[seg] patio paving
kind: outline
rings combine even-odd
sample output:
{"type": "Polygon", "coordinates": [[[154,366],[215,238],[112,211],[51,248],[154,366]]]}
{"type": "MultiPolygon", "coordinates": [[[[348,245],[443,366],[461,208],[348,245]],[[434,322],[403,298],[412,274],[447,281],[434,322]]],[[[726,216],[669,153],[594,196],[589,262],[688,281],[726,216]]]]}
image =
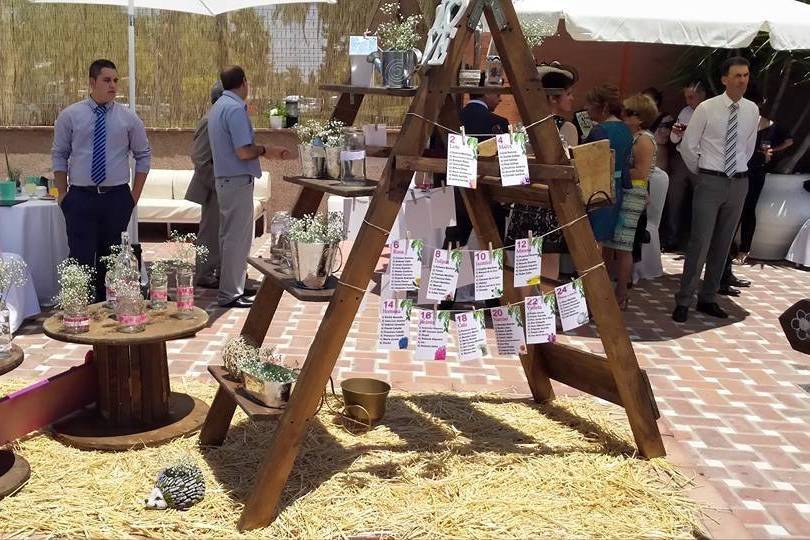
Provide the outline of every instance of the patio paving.
{"type": "MultiPolygon", "coordinates": [[[[754,282],[739,298],[720,300],[732,315],[725,322],[692,312],[689,322],[680,326],[669,319],[682,263],[671,255],[664,255],[666,276],[653,282],[642,282],[631,291],[631,303],[625,317],[641,366],[648,372],[662,417],[659,424],[669,447],[675,447],[696,473],[707,479],[752,537],[810,537],[810,357],[791,350],[776,319],[789,306],[810,294],[810,273],[782,266],[738,266],[734,272],[754,282]]],[[[367,294],[333,374],[337,381],[350,376],[372,376],[388,380],[395,389],[414,391],[443,390],[529,393],[517,358],[490,357],[479,361],[458,362],[453,345],[449,346],[447,362],[413,360],[411,351],[376,351],[378,294],[367,294]]],[[[168,343],[170,373],[174,376],[207,377],[206,366],[219,362],[219,353],[226,339],[239,333],[248,311],[217,307],[215,291],[199,290],[196,304],[210,312],[213,324],[193,338],[168,343]]],[[[41,334],[41,319],[27,321],[14,338],[26,351],[25,362],[12,376],[32,379],[50,376],[82,362],[87,347],[56,342],[41,334]]],[[[303,361],[327,304],[304,304],[285,294],[264,344],[278,346],[291,360],[303,361]]],[[[604,352],[592,326],[561,337],[560,341],[600,353],[604,352]]],[[[269,239],[265,236],[254,241],[254,255],[266,252],[269,239]]],[[[157,244],[144,244],[147,261],[154,256],[157,244]]],[[[571,394],[575,391],[555,383],[557,394],[571,394]]],[[[489,329],[489,343],[495,342],[489,329]]],[[[711,531],[723,536],[723,529],[711,531]]]]}

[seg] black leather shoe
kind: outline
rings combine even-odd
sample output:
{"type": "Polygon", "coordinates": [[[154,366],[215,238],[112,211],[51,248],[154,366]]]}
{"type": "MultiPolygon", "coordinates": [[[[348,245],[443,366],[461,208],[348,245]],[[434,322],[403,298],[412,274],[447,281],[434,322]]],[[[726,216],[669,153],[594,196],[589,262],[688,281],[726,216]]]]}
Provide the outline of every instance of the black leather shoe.
{"type": "Polygon", "coordinates": [[[689,310],[688,306],[676,306],[676,307],[672,314],[672,319],[676,322],[682,323],[688,321],[688,312],[689,310]]]}
{"type": "Polygon", "coordinates": [[[729,285],[722,285],[718,291],[718,295],[719,294],[726,296],[731,296],[736,297],[740,296],[741,292],[740,290],[733,287],[729,285]]]}
{"type": "Polygon", "coordinates": [[[221,306],[225,308],[251,308],[253,305],[253,300],[243,297],[239,297],[226,304],[221,306]]]}
{"type": "Polygon", "coordinates": [[[197,282],[197,287],[208,289],[219,289],[219,281],[215,279],[202,279],[197,282]]]}
{"type": "Polygon", "coordinates": [[[739,278],[733,275],[725,282],[730,286],[735,287],[741,287],[743,288],[750,287],[751,281],[739,278]]]}
{"type": "Polygon", "coordinates": [[[716,303],[704,303],[698,302],[696,308],[697,311],[711,316],[723,319],[728,318],[728,314],[716,303]]]}
{"type": "Polygon", "coordinates": [[[258,289],[256,288],[248,288],[246,287],[243,292],[243,296],[247,297],[248,296],[252,297],[256,295],[258,293],[258,289]]]}

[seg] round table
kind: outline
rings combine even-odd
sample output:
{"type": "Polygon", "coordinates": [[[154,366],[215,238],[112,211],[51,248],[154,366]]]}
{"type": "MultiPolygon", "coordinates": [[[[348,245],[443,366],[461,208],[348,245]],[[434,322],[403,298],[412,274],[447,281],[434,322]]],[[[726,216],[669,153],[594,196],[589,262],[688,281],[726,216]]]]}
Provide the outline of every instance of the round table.
{"type": "Polygon", "coordinates": [[[208,314],[200,308],[193,308],[193,317],[186,319],[176,318],[176,304],[170,301],[166,310],[162,312],[148,311],[149,320],[143,332],[132,334],[120,332],[112,311],[103,307],[101,303],[90,306],[91,321],[89,331],[81,334],[65,333],[60,314],[48,318],[43,325],[45,334],[58,341],[93,345],[93,360],[97,373],[97,394],[96,407],[52,426],[57,439],[77,448],[101,450],[127,450],[137,446],[156,445],[198,430],[203,423],[209,407],[198,399],[188,395],[170,391],[166,341],[191,336],[208,325],[208,314]]]}
{"type": "MultiPolygon", "coordinates": [[[[0,450],[0,499],[16,492],[20,487],[26,483],[30,476],[30,467],[27,461],[23,458],[8,450],[0,450]]],[[[4,374],[14,369],[20,365],[24,358],[24,352],[17,346],[13,344],[10,356],[5,358],[0,358],[0,375],[4,374]]]]}

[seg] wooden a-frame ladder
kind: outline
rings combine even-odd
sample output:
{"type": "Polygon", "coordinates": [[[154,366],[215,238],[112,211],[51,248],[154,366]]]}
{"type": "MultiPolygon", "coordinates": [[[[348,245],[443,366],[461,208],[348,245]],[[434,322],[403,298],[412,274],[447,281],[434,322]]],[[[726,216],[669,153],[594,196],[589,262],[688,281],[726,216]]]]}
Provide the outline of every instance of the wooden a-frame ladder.
{"type": "MultiPolygon", "coordinates": [[[[587,173],[567,157],[552,118],[536,123],[547,116],[547,101],[530,50],[525,41],[511,0],[472,0],[454,38],[450,42],[445,63],[423,72],[420,86],[413,91],[326,85],[321,88],[342,92],[332,117],[353,124],[365,93],[414,96],[395,145],[390,150],[380,182],[373,187],[343,187],[333,182],[300,178],[285,178],[303,187],[291,213],[294,217],[317,212],[325,192],[351,196],[373,195],[365,220],[377,227],[362,224],[339,281],[333,280],[333,290],[308,293],[296,288],[293,281],[259,258],[250,261],[266,275],[241,333],[261,345],[285,290],[304,300],[330,301],[316,334],[287,407],[280,416],[275,434],[256,479],[256,484],[237,525],[243,530],[267,526],[277,515],[280,498],[305,435],[358,310],[388,236],[383,231],[391,229],[409,187],[414,170],[442,171],[445,161],[423,156],[426,142],[434,129],[433,121],[459,125],[451,94],[469,90],[454,86],[464,50],[483,10],[520,114],[537,158],[529,163],[533,181],[531,186],[502,188],[496,178],[482,178],[476,190],[461,189],[464,200],[482,245],[503,246],[489,206],[489,200],[514,201],[552,207],[560,223],[568,224],[585,214],[581,187],[587,173]]],[[[649,458],[666,454],[656,422],[658,413],[646,374],[640,369],[612,289],[588,220],[582,219],[562,230],[578,272],[594,268],[583,277],[587,301],[605,350],[605,357],[560,344],[531,345],[521,360],[533,397],[538,402],[554,399],[550,378],[624,407],[640,454],[649,458]]],[[[239,394],[236,383],[227,379],[222,368],[212,366],[210,370],[220,384],[199,438],[202,445],[219,445],[225,440],[237,403],[255,420],[275,415],[239,394]]],[[[520,302],[524,297],[512,287],[512,273],[506,269],[504,302],[520,302]]],[[[416,0],[400,0],[401,14],[420,14],[416,0]]],[[[479,174],[497,176],[497,162],[479,161],[479,174]]],[[[379,8],[372,16],[371,29],[379,22],[379,8]]],[[[602,160],[610,160],[607,150],[602,160]]]]}

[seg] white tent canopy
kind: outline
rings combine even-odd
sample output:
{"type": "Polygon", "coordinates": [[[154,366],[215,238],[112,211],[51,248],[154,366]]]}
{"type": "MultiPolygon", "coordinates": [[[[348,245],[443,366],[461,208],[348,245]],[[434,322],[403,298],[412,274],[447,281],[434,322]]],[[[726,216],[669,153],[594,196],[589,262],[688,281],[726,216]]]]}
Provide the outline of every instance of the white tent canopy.
{"type": "Polygon", "coordinates": [[[514,6],[521,20],[543,20],[556,29],[560,20],[564,20],[567,32],[576,40],[655,43],[728,48],[740,48],[749,45],[760,31],[769,33],[771,46],[778,50],[810,49],[810,5],[793,0],[769,0],[765,2],[743,2],[727,0],[679,0],[675,2],[652,0],[639,1],[569,0],[514,0],[514,6]]]}

